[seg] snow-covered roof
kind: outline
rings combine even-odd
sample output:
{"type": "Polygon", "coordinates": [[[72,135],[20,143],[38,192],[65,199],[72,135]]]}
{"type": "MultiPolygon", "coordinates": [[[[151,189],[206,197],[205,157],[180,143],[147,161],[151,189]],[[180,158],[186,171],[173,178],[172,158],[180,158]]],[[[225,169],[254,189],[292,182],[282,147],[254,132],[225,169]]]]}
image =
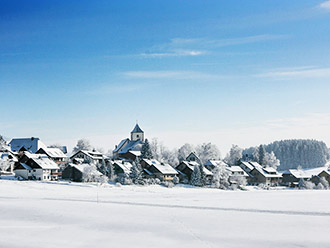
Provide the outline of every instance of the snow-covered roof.
{"type": "MultiPolygon", "coordinates": [[[[197,165],[198,167],[199,165],[197,162],[193,161],[187,162],[189,161],[182,161],[182,163],[183,163],[189,168],[193,171],[195,166],[197,165]]],[[[209,170],[203,166],[203,172],[207,175],[213,175],[213,173],[209,170]]]]}
{"type": "Polygon", "coordinates": [[[250,170],[253,170],[254,168],[254,166],[248,162],[244,161],[242,161],[241,164],[242,164],[250,170]]]}
{"type": "MultiPolygon", "coordinates": [[[[82,173],[84,172],[85,168],[92,166],[89,164],[75,164],[71,163],[70,166],[75,168],[81,172],[82,173]]],[[[95,171],[95,174],[98,175],[102,175],[102,173],[98,171],[95,171]]]]}
{"type": "Polygon", "coordinates": [[[163,174],[178,174],[178,173],[173,167],[168,164],[164,163],[160,163],[160,162],[156,160],[152,160],[144,159],[144,160],[149,166],[153,166],[154,167],[160,172],[163,174]]]}
{"type": "Polygon", "coordinates": [[[130,153],[136,156],[136,157],[140,157],[141,155],[141,151],[129,151],[129,153],[130,153]]]}
{"type": "Polygon", "coordinates": [[[38,164],[42,169],[59,169],[58,165],[53,161],[47,157],[39,157],[37,158],[31,158],[34,162],[38,164]]]}
{"type": "Polygon", "coordinates": [[[248,175],[240,166],[229,166],[231,167],[226,167],[226,169],[234,174],[235,173],[239,173],[245,176],[249,176],[248,175]]]}
{"type": "Polygon", "coordinates": [[[114,161],[113,162],[113,163],[120,167],[124,172],[125,174],[129,174],[132,167],[132,164],[130,162],[122,160],[116,160],[114,161]]]}
{"type": "Polygon", "coordinates": [[[13,151],[17,151],[21,149],[23,147],[27,150],[33,153],[35,153],[41,148],[47,148],[47,146],[38,139],[40,138],[36,138],[32,137],[30,138],[15,138],[10,141],[9,145],[11,146],[11,150],[13,151]]]}
{"type": "Polygon", "coordinates": [[[328,168],[329,167],[316,167],[318,168],[306,169],[290,169],[286,171],[283,172],[283,175],[291,174],[292,175],[296,178],[301,179],[301,178],[304,179],[310,178],[319,174],[323,171],[325,171],[329,173],[328,168]]]}
{"type": "Polygon", "coordinates": [[[226,163],[221,160],[208,160],[205,164],[205,166],[217,166],[221,165],[228,166],[226,163]]]}
{"type": "Polygon", "coordinates": [[[18,162],[18,160],[16,156],[13,152],[9,151],[5,151],[7,152],[0,152],[0,159],[10,160],[14,162],[18,162]]]}
{"type": "Polygon", "coordinates": [[[139,126],[137,123],[131,133],[143,133],[143,131],[139,126]]]}
{"type": "Polygon", "coordinates": [[[57,148],[45,148],[47,149],[43,149],[49,157],[54,158],[66,158],[66,156],[62,151],[61,149],[57,148]]]}
{"type": "Polygon", "coordinates": [[[118,152],[122,147],[125,143],[125,142],[129,140],[128,138],[124,139],[118,144],[120,145],[116,145],[118,146],[112,151],[114,152],[118,152]]]}
{"type": "Polygon", "coordinates": [[[283,176],[280,174],[275,170],[275,173],[271,172],[272,173],[267,172],[267,168],[263,168],[260,166],[261,167],[257,166],[254,169],[256,170],[264,176],[264,177],[269,178],[278,178],[283,176]]]}
{"type": "Polygon", "coordinates": [[[102,153],[94,151],[81,150],[79,151],[70,157],[73,158],[77,155],[77,154],[81,152],[85,154],[87,156],[95,160],[103,159],[104,157],[102,153]]]}
{"type": "Polygon", "coordinates": [[[141,151],[143,144],[144,143],[140,140],[132,141],[130,140],[122,149],[119,153],[126,153],[130,151],[141,151]]]}

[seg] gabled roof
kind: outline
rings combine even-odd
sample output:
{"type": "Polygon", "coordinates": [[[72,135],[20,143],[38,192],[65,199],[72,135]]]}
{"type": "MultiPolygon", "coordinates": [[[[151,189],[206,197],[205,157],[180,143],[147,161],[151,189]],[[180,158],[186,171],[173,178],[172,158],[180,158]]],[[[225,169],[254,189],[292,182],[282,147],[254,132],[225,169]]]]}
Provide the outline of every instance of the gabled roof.
{"type": "Polygon", "coordinates": [[[132,164],[130,162],[122,160],[116,160],[114,161],[113,162],[113,163],[120,167],[124,172],[125,174],[129,174],[132,167],[132,164]]]}
{"type": "Polygon", "coordinates": [[[226,163],[221,160],[209,160],[203,165],[208,166],[217,166],[221,165],[228,166],[226,163]]]}
{"type": "MultiPolygon", "coordinates": [[[[87,164],[76,164],[70,163],[70,166],[73,167],[82,173],[84,173],[85,168],[92,166],[93,165],[87,164]]],[[[96,170],[94,172],[94,176],[99,176],[103,175],[102,173],[96,170]]]]}
{"type": "Polygon", "coordinates": [[[118,144],[120,145],[116,145],[118,146],[112,151],[114,152],[118,152],[123,146],[126,142],[126,141],[130,141],[129,140],[128,138],[124,139],[118,144]]]}
{"type": "Polygon", "coordinates": [[[33,137],[29,138],[15,138],[10,141],[9,145],[11,146],[11,150],[13,151],[17,151],[21,149],[23,147],[28,151],[34,153],[36,153],[39,149],[40,148],[47,148],[47,146],[40,141],[39,138],[36,138],[33,137]]]}
{"type": "Polygon", "coordinates": [[[80,152],[85,154],[87,156],[94,160],[96,160],[103,159],[104,157],[102,153],[98,152],[83,150],[81,150],[75,153],[75,154],[71,156],[71,159],[75,157],[79,152],[80,154],[80,152]]]}
{"type": "Polygon", "coordinates": [[[276,171],[276,173],[275,174],[271,173],[268,173],[266,169],[268,168],[263,168],[258,166],[253,169],[256,170],[265,177],[268,178],[280,178],[283,176],[276,171]]]}
{"type": "Polygon", "coordinates": [[[322,171],[329,173],[328,168],[329,167],[316,167],[318,168],[306,169],[290,169],[286,171],[283,172],[283,175],[287,175],[291,174],[293,176],[298,179],[307,179],[312,177],[313,176],[319,175],[322,171]]]}
{"type": "Polygon", "coordinates": [[[53,161],[47,157],[41,157],[43,156],[36,158],[30,158],[43,169],[59,169],[58,165],[53,161]]]}
{"type": "Polygon", "coordinates": [[[49,148],[43,149],[45,148],[41,148],[37,151],[41,151],[41,150],[45,152],[49,157],[54,158],[66,158],[66,156],[62,151],[61,149],[57,148],[49,148]]]}
{"type": "Polygon", "coordinates": [[[129,140],[129,141],[122,149],[119,153],[122,154],[126,153],[130,151],[141,151],[143,144],[144,143],[140,140],[134,140],[136,141],[129,140]]]}
{"type": "Polygon", "coordinates": [[[131,133],[144,133],[144,131],[140,128],[138,124],[137,123],[131,133]]]}
{"type": "MultiPolygon", "coordinates": [[[[183,161],[180,163],[184,163],[192,172],[194,169],[194,168],[197,164],[198,167],[199,165],[197,162],[193,161],[189,162],[187,161],[183,161]]],[[[203,166],[203,172],[207,175],[213,175],[213,173],[209,170],[203,166]]]]}
{"type": "Polygon", "coordinates": [[[247,177],[250,176],[239,166],[229,166],[231,167],[226,167],[226,169],[234,174],[236,172],[238,172],[247,177]]]}
{"type": "Polygon", "coordinates": [[[164,174],[171,174],[175,175],[179,173],[173,168],[173,167],[168,164],[164,163],[160,163],[160,162],[156,160],[152,160],[144,159],[144,160],[149,166],[153,167],[161,173],[164,174]]]}

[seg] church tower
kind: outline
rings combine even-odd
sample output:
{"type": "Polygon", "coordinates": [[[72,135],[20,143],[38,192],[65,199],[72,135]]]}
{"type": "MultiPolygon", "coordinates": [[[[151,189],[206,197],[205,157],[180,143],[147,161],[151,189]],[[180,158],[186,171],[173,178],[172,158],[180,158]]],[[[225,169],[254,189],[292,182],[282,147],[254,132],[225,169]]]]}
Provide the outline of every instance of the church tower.
{"type": "Polygon", "coordinates": [[[136,125],[132,131],[131,134],[131,139],[132,141],[141,140],[143,143],[144,141],[144,133],[142,129],[140,128],[138,124],[136,124],[136,125]]]}

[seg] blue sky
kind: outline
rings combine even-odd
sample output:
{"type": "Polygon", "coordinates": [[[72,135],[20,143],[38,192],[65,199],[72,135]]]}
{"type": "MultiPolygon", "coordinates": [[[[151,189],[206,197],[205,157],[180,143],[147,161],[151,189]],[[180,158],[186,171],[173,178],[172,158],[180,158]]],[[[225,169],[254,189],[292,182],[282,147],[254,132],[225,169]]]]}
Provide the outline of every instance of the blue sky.
{"type": "Polygon", "coordinates": [[[109,149],[128,135],[137,119],[149,138],[157,137],[170,147],[178,147],[187,142],[192,143],[211,142],[217,144],[224,156],[233,143],[245,147],[287,138],[313,138],[323,140],[330,146],[330,131],[330,1],[319,0],[215,1],[191,1],[78,1],[2,1],[0,12],[0,76],[1,104],[0,133],[9,138],[36,136],[41,138],[46,144],[61,143],[72,147],[79,138],[89,138],[94,146],[109,149]]]}

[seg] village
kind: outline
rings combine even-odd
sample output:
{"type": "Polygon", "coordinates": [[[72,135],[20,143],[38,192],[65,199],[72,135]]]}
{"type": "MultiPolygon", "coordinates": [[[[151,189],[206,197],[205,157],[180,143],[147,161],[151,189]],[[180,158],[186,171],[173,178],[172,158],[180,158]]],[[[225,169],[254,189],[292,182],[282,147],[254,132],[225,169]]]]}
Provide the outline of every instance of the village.
{"type": "Polygon", "coordinates": [[[282,187],[306,189],[328,189],[330,181],[330,171],[327,166],[309,169],[291,169],[284,171],[278,171],[271,166],[261,165],[245,156],[241,159],[230,164],[218,158],[210,157],[203,163],[196,153],[192,150],[185,158],[180,160],[177,164],[171,165],[163,161],[159,161],[153,157],[148,141],[145,137],[144,132],[137,123],[130,134],[130,138],[125,138],[116,146],[111,155],[107,155],[95,150],[78,149],[69,155],[66,147],[48,147],[37,137],[25,138],[13,138],[9,143],[2,145],[0,153],[1,171],[1,178],[11,177],[20,180],[55,181],[62,180],[76,182],[93,182],[106,183],[110,182],[125,185],[136,184],[140,185],[159,184],[169,187],[178,184],[184,184],[201,187],[208,187],[224,189],[243,189],[247,186],[255,186],[261,189],[268,189],[272,187],[282,187]]]}

